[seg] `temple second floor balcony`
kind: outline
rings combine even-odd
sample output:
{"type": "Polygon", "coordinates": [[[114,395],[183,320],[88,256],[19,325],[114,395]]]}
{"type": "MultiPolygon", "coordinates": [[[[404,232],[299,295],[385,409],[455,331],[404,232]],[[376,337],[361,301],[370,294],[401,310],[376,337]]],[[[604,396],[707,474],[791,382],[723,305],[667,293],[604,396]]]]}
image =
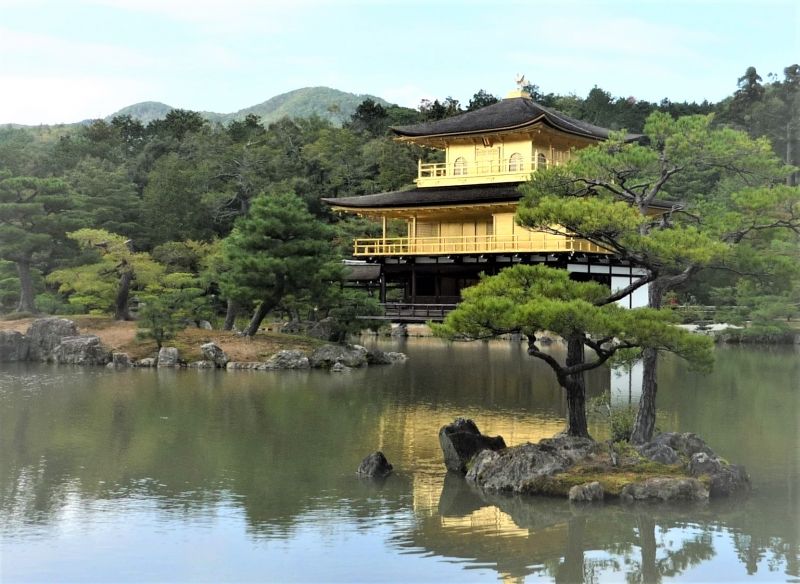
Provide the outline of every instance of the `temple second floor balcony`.
{"type": "Polygon", "coordinates": [[[608,250],[582,239],[538,232],[532,232],[528,234],[498,235],[473,235],[426,237],[370,238],[356,239],[354,245],[354,255],[358,257],[425,255],[474,254],[491,253],[543,253],[576,252],[604,254],[611,254],[608,250]]]}
{"type": "Polygon", "coordinates": [[[519,182],[528,180],[533,172],[551,165],[560,165],[569,154],[564,152],[558,152],[558,159],[553,160],[542,154],[526,157],[516,154],[508,158],[469,161],[459,158],[452,162],[430,163],[418,162],[418,176],[415,181],[418,187],[450,186],[511,182],[519,182]]]}

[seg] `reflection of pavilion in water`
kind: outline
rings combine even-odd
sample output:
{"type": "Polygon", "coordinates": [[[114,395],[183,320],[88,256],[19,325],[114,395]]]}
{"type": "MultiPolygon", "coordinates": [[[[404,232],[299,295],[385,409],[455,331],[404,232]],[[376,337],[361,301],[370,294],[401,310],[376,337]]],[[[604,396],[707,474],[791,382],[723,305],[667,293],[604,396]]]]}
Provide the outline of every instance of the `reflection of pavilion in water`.
{"type": "MultiPolygon", "coordinates": [[[[390,458],[397,469],[416,469],[410,474],[413,509],[416,521],[410,531],[402,533],[395,541],[400,547],[419,549],[447,558],[458,558],[496,570],[503,581],[520,582],[530,575],[538,574],[566,582],[582,581],[599,572],[638,572],[649,581],[657,581],[660,575],[680,573],[679,564],[685,568],[714,556],[713,548],[704,531],[682,533],[679,522],[669,519],[664,524],[649,512],[636,512],[614,505],[584,513],[560,499],[485,494],[476,491],[460,476],[445,471],[435,430],[459,416],[472,417],[483,433],[503,436],[507,444],[515,445],[552,436],[564,429],[564,417],[511,411],[461,408],[440,404],[423,405],[418,403],[412,407],[384,413],[378,422],[377,448],[392,453],[390,458]],[[686,543],[673,553],[664,542],[667,531],[656,533],[656,522],[660,528],[670,525],[678,527],[669,537],[686,543]],[[663,561],[664,556],[676,556],[678,563],[663,561]],[[662,559],[656,562],[657,550],[662,559]]],[[[611,373],[612,399],[619,403],[637,403],[639,394],[620,392],[620,399],[614,398],[615,373],[611,373]]]]}

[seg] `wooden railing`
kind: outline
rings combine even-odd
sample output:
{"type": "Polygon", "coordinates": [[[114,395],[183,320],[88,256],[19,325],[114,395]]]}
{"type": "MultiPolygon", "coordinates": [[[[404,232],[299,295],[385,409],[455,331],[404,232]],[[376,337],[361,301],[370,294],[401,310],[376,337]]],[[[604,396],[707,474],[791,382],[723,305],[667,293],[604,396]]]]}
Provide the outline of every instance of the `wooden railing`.
{"type": "Polygon", "coordinates": [[[502,182],[527,180],[531,173],[551,165],[560,166],[569,156],[569,152],[557,152],[557,159],[545,159],[538,156],[527,157],[517,156],[501,159],[489,159],[466,162],[459,164],[455,162],[445,163],[424,163],[418,160],[418,176],[416,182],[418,186],[437,186],[453,184],[480,184],[490,182],[502,182]]]}
{"type": "Polygon", "coordinates": [[[546,253],[567,252],[580,252],[610,254],[608,250],[582,239],[542,233],[518,235],[447,236],[437,237],[356,239],[354,243],[354,256],[440,255],[449,254],[459,254],[517,252],[546,253]]]}
{"type": "Polygon", "coordinates": [[[441,322],[447,315],[450,312],[456,308],[458,304],[425,304],[403,303],[386,303],[382,305],[385,313],[379,317],[359,317],[366,320],[389,320],[397,322],[419,322],[436,321],[441,322]]]}

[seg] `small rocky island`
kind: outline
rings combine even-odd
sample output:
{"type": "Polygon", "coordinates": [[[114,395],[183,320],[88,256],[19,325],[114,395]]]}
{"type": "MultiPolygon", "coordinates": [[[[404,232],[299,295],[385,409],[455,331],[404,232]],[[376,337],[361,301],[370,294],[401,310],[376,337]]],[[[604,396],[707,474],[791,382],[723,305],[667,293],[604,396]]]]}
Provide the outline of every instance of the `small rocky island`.
{"type": "Polygon", "coordinates": [[[349,344],[324,344],[308,352],[296,349],[279,350],[264,361],[232,361],[217,343],[207,342],[199,346],[203,359],[188,362],[184,361],[176,347],[162,347],[156,356],[133,359],[126,353],[113,351],[104,346],[99,336],[90,334],[81,334],[75,322],[64,318],[48,317],[34,320],[24,334],[14,330],[0,330],[0,362],[40,362],[75,365],[118,367],[155,367],[242,370],[288,370],[321,369],[336,373],[340,373],[371,365],[385,365],[404,362],[407,356],[403,353],[382,351],[349,344]]]}
{"type": "Polygon", "coordinates": [[[482,435],[472,420],[460,418],[440,429],[439,438],[447,469],[464,474],[466,482],[483,491],[568,497],[572,501],[597,501],[607,499],[619,499],[625,501],[700,501],[750,492],[750,480],[744,468],[721,459],[701,438],[691,433],[662,433],[646,444],[636,447],[627,443],[596,442],[590,439],[563,435],[507,448],[502,438],[482,435]]]}

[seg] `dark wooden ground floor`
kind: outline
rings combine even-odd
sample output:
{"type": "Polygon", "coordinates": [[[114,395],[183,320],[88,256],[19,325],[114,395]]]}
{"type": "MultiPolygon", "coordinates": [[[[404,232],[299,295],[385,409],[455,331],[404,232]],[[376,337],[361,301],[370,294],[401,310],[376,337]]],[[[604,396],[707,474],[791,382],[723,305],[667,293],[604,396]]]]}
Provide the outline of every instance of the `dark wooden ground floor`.
{"type": "MultiPolygon", "coordinates": [[[[410,322],[440,319],[459,302],[462,290],[477,283],[481,274],[493,275],[507,267],[520,264],[541,264],[568,271],[573,279],[580,281],[596,281],[615,289],[623,288],[639,277],[643,272],[607,256],[565,253],[545,255],[525,254],[489,254],[477,256],[421,256],[378,258],[371,265],[380,266],[380,270],[373,270],[374,277],[367,283],[359,282],[378,295],[387,310],[387,319],[410,322]]],[[[624,303],[627,307],[644,306],[647,301],[646,286],[632,297],[628,297],[624,303]]]]}

